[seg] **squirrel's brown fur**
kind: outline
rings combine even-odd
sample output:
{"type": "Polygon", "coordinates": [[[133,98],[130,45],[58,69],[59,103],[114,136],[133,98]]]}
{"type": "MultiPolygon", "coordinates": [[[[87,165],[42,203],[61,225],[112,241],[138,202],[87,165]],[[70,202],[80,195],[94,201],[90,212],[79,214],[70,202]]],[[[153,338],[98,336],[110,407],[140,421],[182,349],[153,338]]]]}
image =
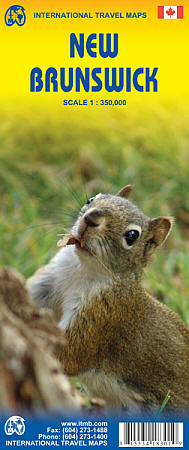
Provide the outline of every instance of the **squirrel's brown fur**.
{"type": "Polygon", "coordinates": [[[71,232],[65,241],[66,245],[42,271],[32,277],[28,284],[33,299],[41,306],[48,306],[61,313],[59,326],[65,330],[67,343],[64,347],[62,358],[65,373],[69,375],[79,375],[93,396],[102,396],[111,407],[123,407],[127,410],[142,411],[159,408],[170,389],[170,400],[167,407],[174,410],[189,410],[189,330],[176,314],[163,304],[153,298],[146,292],[141,283],[142,271],[153,255],[156,248],[164,242],[171,228],[173,218],[163,217],[150,219],[126,198],[133,187],[129,185],[120,191],[117,196],[106,194],[99,194],[83,207],[71,232]],[[128,241],[128,233],[131,229],[136,239],[128,241]]]}

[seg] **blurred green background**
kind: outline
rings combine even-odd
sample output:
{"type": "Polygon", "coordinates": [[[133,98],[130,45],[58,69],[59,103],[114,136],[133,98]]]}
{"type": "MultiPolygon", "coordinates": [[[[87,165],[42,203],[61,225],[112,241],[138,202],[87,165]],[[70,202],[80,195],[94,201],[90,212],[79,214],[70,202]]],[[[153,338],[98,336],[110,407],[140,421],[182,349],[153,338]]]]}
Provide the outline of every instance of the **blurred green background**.
{"type": "Polygon", "coordinates": [[[0,112],[0,186],[1,206],[0,229],[0,254],[1,264],[15,267],[27,277],[43,264],[47,263],[57,250],[58,233],[64,233],[72,224],[81,206],[85,203],[87,198],[99,192],[115,193],[127,183],[135,184],[132,199],[147,215],[153,217],[160,215],[171,215],[176,218],[173,230],[165,246],[159,251],[152,265],[147,268],[147,275],[144,282],[150,292],[180,314],[183,320],[189,325],[189,139],[189,111],[183,107],[159,107],[155,109],[143,109],[128,113],[115,111],[101,112],[97,115],[76,112],[54,118],[51,114],[41,117],[34,114],[16,114],[6,111],[0,112]]]}

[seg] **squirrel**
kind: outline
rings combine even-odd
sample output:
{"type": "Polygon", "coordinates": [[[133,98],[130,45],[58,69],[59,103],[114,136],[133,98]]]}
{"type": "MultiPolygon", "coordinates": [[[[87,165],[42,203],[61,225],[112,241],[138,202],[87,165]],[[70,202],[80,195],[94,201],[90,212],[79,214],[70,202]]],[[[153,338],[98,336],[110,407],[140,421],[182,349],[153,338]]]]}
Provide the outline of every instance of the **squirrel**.
{"type": "Polygon", "coordinates": [[[164,243],[172,228],[173,218],[162,216],[151,219],[128,199],[133,186],[128,184],[115,195],[99,194],[89,199],[82,208],[70,233],[58,244],[62,247],[51,261],[28,280],[27,285],[33,300],[41,307],[49,307],[55,311],[59,327],[65,332],[66,342],[61,357],[65,373],[71,376],[77,376],[91,397],[102,397],[109,408],[123,409],[129,413],[141,413],[158,411],[169,390],[170,396],[166,411],[189,411],[189,330],[179,317],[164,304],[149,295],[142,285],[142,278],[145,267],[152,258],[157,247],[164,243]]]}

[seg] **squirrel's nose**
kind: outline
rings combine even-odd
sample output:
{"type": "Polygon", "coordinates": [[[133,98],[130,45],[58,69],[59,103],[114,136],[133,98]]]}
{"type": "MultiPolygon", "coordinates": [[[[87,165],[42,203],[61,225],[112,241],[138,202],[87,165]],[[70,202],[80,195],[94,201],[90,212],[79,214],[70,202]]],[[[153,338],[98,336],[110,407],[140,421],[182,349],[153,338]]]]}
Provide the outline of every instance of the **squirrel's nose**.
{"type": "Polygon", "coordinates": [[[87,212],[84,216],[84,221],[87,226],[93,227],[97,227],[102,223],[103,219],[103,213],[100,211],[96,209],[92,209],[92,210],[87,212]]]}

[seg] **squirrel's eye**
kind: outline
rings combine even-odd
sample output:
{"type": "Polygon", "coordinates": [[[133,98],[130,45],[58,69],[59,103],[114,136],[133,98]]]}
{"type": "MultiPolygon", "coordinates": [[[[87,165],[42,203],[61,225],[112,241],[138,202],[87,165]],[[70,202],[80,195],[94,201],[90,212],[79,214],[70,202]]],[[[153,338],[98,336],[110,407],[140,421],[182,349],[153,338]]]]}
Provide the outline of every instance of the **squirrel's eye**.
{"type": "Polygon", "coordinates": [[[90,204],[94,199],[96,197],[92,197],[89,199],[88,200],[86,204],[90,204]]]}
{"type": "Polygon", "coordinates": [[[137,230],[130,230],[125,233],[125,237],[126,241],[129,246],[132,246],[133,244],[139,236],[139,231],[137,230]]]}

